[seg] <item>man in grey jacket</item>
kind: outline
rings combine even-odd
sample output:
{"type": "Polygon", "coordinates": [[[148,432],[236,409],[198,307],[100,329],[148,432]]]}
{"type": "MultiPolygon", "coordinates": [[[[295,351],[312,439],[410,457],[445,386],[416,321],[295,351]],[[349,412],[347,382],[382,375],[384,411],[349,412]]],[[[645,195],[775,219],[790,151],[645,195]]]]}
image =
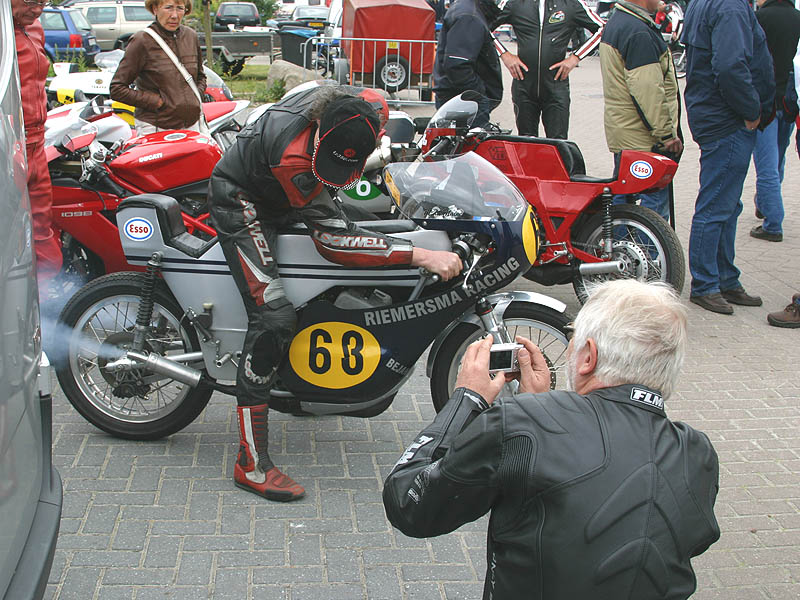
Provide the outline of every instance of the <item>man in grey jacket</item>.
{"type": "Polygon", "coordinates": [[[383,500],[390,522],[408,536],[425,537],[445,534],[491,511],[483,600],[549,599],[638,600],[686,599],[695,591],[696,579],[689,559],[700,554],[720,537],[713,509],[718,487],[718,459],[707,436],[685,424],[668,420],[663,402],[673,392],[683,360],[687,338],[686,310],[669,286],[621,279],[601,285],[578,313],[568,352],[567,391],[549,391],[550,373],[541,353],[528,339],[516,338],[526,347],[519,352],[519,394],[498,399],[506,378],[488,375],[491,336],[468,347],[452,398],[432,424],[417,436],[386,479],[383,500]]]}

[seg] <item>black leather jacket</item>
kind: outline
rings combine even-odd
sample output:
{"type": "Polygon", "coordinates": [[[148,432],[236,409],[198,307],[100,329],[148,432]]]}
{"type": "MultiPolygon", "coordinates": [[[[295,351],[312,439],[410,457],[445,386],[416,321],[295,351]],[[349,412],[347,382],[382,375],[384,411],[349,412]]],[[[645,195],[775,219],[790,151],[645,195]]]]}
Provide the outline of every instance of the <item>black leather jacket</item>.
{"type": "Polygon", "coordinates": [[[562,391],[498,400],[489,410],[481,396],[460,387],[433,423],[416,438],[385,481],[383,500],[391,524],[413,538],[445,534],[491,511],[487,545],[487,570],[483,599],[612,600],[685,599],[695,591],[696,579],[689,559],[704,552],[721,535],[713,511],[718,488],[718,459],[708,437],[687,425],[667,420],[659,394],[640,386],[626,385],[601,389],[584,396],[562,391]]]}
{"type": "Polygon", "coordinates": [[[594,34],[579,48],[572,51],[580,60],[588,55],[600,42],[604,21],[582,0],[539,0],[546,3],[543,17],[540,21],[539,4],[536,0],[508,0],[500,4],[502,8],[501,13],[489,27],[493,30],[502,24],[511,24],[517,37],[518,55],[528,68],[522,83],[537,96],[541,94],[543,86],[550,87],[561,82],[553,81],[557,70],[548,70],[553,65],[565,59],[569,42],[576,29],[585,28],[594,34]]]}

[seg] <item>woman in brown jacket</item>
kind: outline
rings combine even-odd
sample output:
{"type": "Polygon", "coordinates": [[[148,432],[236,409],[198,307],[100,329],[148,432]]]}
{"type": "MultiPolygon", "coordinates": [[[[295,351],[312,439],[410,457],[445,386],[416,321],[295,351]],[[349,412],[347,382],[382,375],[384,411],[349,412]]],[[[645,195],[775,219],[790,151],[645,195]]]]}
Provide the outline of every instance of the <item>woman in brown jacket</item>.
{"type": "MultiPolygon", "coordinates": [[[[113,99],[136,107],[135,113],[136,125],[140,135],[167,129],[197,129],[201,106],[196,95],[172,61],[154,39],[143,30],[132,36],[110,86],[110,94],[113,99]],[[129,87],[135,81],[136,89],[129,87]]],[[[192,0],[145,0],[145,7],[155,15],[156,21],[148,26],[162,38],[192,77],[202,98],[206,85],[206,79],[203,69],[199,40],[195,31],[181,24],[182,17],[192,9],[192,0]]]]}

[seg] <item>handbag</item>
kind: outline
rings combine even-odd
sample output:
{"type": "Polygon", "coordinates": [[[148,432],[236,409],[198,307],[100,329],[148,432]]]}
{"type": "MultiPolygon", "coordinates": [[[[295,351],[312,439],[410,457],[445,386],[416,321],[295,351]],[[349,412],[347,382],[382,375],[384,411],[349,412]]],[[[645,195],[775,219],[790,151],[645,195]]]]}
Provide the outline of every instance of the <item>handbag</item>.
{"type": "Polygon", "coordinates": [[[202,108],[203,102],[198,89],[191,75],[180,62],[173,52],[160,36],[156,32],[149,28],[145,28],[143,31],[150,35],[159,45],[174,64],[196,96],[200,104],[200,117],[198,123],[198,131],[202,134],[211,137],[211,133],[202,108]]]}

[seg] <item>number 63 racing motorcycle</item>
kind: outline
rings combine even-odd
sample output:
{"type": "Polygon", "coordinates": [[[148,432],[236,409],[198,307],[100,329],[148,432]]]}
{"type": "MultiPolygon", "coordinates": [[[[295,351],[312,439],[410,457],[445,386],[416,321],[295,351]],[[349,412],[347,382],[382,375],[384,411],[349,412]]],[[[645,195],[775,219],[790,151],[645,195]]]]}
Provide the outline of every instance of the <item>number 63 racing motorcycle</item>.
{"type": "MultiPolygon", "coordinates": [[[[403,218],[397,220],[360,222],[362,227],[408,239],[422,248],[455,250],[466,265],[460,276],[447,282],[413,267],[352,268],[329,262],[318,254],[308,231],[300,224],[280,233],[276,255],[286,295],[298,311],[298,326],[286,356],[278,369],[279,381],[270,392],[270,408],[296,414],[373,416],[385,411],[429,345],[427,367],[435,409],[442,409],[452,391],[466,346],[489,331],[497,342],[512,342],[516,334],[528,337],[540,346],[551,369],[551,386],[563,386],[568,317],[563,303],[533,292],[499,292],[527,271],[537,258],[539,247],[538,223],[534,210],[506,176],[480,156],[469,153],[456,158],[433,162],[393,163],[384,170],[384,181],[403,218]]],[[[95,426],[119,437],[143,440],[166,436],[190,424],[202,411],[214,390],[232,394],[236,386],[223,383],[234,380],[248,322],[243,303],[216,238],[206,242],[186,232],[177,201],[165,195],[146,194],[123,199],[116,216],[125,256],[131,265],[147,265],[147,271],[108,274],[87,284],[66,305],[60,318],[68,337],[56,371],[62,388],[73,406],[95,426]]]]}

